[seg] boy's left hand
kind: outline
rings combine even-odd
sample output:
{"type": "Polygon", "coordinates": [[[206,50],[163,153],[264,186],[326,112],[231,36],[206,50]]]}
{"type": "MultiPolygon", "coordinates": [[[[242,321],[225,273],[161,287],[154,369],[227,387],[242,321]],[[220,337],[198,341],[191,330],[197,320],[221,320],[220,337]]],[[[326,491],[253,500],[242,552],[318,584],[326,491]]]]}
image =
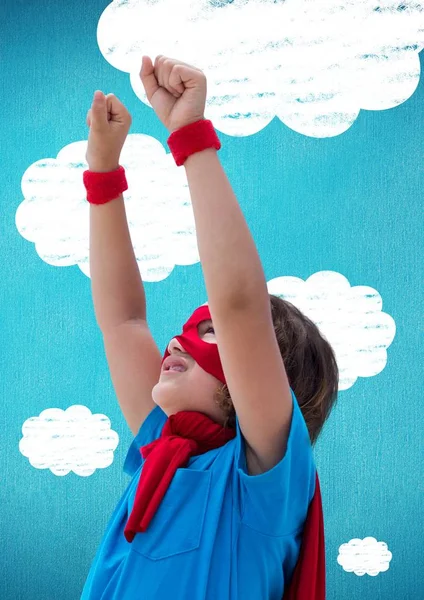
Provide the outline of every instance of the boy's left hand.
{"type": "Polygon", "coordinates": [[[149,101],[159,119],[171,133],[175,130],[197,121],[205,118],[204,114],[207,92],[207,83],[205,74],[199,69],[185,63],[160,55],[156,57],[154,66],[149,56],[143,56],[140,77],[149,101]]]}

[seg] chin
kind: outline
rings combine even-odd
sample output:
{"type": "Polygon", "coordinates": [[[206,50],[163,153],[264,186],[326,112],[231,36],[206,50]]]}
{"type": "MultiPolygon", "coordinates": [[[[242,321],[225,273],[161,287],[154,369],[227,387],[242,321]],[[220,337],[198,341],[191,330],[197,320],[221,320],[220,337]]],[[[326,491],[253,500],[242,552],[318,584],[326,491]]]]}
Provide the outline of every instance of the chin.
{"type": "Polygon", "coordinates": [[[160,383],[157,383],[152,390],[152,399],[155,404],[161,408],[164,413],[168,416],[172,415],[182,410],[190,410],[190,409],[182,407],[181,404],[175,396],[175,391],[168,391],[164,390],[160,383]]]}

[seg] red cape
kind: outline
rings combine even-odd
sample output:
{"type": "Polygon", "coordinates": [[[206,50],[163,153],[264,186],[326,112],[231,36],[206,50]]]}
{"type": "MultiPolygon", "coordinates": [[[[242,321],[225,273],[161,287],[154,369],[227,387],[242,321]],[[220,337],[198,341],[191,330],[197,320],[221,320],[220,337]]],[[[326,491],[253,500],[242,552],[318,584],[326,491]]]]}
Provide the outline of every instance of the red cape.
{"type": "Polygon", "coordinates": [[[298,560],[293,575],[292,579],[283,596],[283,600],[325,600],[326,589],[325,584],[325,550],[324,525],[321,495],[318,474],[316,476],[316,486],[314,495],[309,507],[304,529],[302,544],[298,560]]]}

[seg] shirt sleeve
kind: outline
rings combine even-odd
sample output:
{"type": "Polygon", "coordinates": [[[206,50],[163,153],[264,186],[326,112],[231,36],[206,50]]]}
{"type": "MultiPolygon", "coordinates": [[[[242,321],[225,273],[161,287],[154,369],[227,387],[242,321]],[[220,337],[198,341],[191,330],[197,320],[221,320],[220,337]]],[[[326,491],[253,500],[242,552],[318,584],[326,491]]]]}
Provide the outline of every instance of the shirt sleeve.
{"type": "Polygon", "coordinates": [[[128,475],[133,476],[141,465],[143,460],[140,451],[141,447],[150,443],[160,437],[164,425],[167,419],[167,415],[162,410],[159,406],[156,406],[148,415],[142,424],[128,451],[124,464],[123,470],[128,475]]]}
{"type": "Polygon", "coordinates": [[[236,454],[235,455],[239,481],[240,507],[242,523],[255,530],[267,535],[278,536],[284,536],[294,533],[304,525],[310,503],[315,492],[316,469],[308,430],[302,413],[292,389],[293,408],[291,426],[285,455],[277,465],[268,471],[259,475],[248,475],[244,440],[237,420],[236,454]]]}

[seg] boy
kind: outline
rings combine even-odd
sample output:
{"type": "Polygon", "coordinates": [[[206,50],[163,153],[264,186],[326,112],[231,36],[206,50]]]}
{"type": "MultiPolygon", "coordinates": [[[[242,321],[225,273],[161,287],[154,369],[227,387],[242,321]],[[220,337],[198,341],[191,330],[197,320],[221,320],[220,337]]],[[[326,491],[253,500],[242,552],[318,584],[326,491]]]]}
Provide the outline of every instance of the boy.
{"type": "Polygon", "coordinates": [[[325,598],[322,513],[318,482],[307,425],[289,382],[276,334],[265,278],[257,251],[235,197],[216,155],[221,145],[209,121],[205,121],[206,78],[199,69],[159,55],[154,64],[144,56],[141,76],[150,104],[171,133],[168,143],[178,166],[185,166],[193,206],[199,250],[208,296],[208,305],[197,308],[178,335],[170,341],[163,360],[148,330],[144,293],[126,222],[122,192],[129,188],[118,159],[132,120],[125,108],[114,96],[96,95],[87,120],[90,130],[87,152],[88,171],[83,174],[90,205],[90,266],[96,318],[103,335],[113,383],[126,420],[135,437],[124,467],[133,479],[114,512],[92,566],[82,595],[83,599],[198,600],[247,598],[269,600],[293,599],[318,600],[325,598]],[[223,385],[228,388],[235,417],[234,426],[228,426],[229,409],[216,400],[223,385]]]}

